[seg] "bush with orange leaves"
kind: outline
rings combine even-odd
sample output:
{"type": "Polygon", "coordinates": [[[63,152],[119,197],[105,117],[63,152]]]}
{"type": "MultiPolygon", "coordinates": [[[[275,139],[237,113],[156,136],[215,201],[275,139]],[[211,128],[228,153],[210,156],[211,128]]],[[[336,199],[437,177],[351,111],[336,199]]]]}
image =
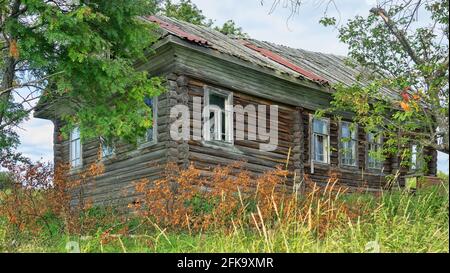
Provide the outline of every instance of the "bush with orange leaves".
{"type": "Polygon", "coordinates": [[[7,173],[11,184],[6,190],[0,191],[0,218],[6,219],[9,226],[7,230],[9,239],[14,242],[20,236],[25,236],[30,235],[33,237],[51,236],[59,234],[83,234],[99,220],[94,217],[86,217],[91,207],[88,201],[80,202],[78,206],[72,206],[71,203],[72,198],[71,191],[78,189],[88,180],[102,172],[103,168],[101,165],[94,164],[78,175],[76,179],[70,179],[67,175],[69,170],[68,166],[61,165],[54,169],[51,164],[24,162],[3,161],[1,166],[9,171],[7,173]]]}
{"type": "Polygon", "coordinates": [[[237,163],[226,167],[217,167],[210,172],[200,170],[191,165],[187,170],[181,170],[175,165],[169,165],[164,178],[153,182],[145,179],[136,183],[136,191],[142,194],[142,198],[130,207],[136,209],[137,214],[143,217],[159,228],[174,230],[187,230],[194,232],[212,230],[225,230],[230,232],[239,228],[256,228],[261,234],[267,229],[279,225],[298,223],[306,224],[308,228],[322,235],[331,228],[339,224],[348,222],[348,218],[356,218],[359,211],[349,207],[340,198],[346,191],[337,186],[338,180],[336,176],[331,176],[326,187],[321,188],[307,178],[303,182],[310,186],[301,195],[288,186],[288,172],[280,168],[255,177],[249,172],[242,169],[241,164],[237,163]]]}
{"type": "Polygon", "coordinates": [[[148,227],[164,230],[197,232],[208,231],[233,232],[240,228],[254,230],[262,235],[279,227],[306,227],[317,235],[322,236],[331,229],[364,215],[366,206],[359,206],[355,203],[348,203],[343,200],[345,189],[338,186],[339,177],[330,172],[328,183],[324,188],[318,186],[306,176],[302,182],[306,186],[300,195],[292,186],[292,174],[280,168],[257,176],[245,170],[239,162],[225,167],[216,167],[211,171],[199,170],[192,165],[187,169],[181,169],[176,165],[168,165],[162,178],[155,181],[143,180],[136,182],[136,190],[142,197],[129,207],[136,211],[134,222],[140,223],[130,231],[126,223],[130,223],[130,215],[117,215],[113,208],[102,208],[100,217],[90,201],[85,199],[83,189],[86,183],[92,182],[92,178],[104,173],[104,167],[101,163],[93,164],[77,175],[72,177],[66,176],[69,172],[68,166],[58,166],[53,174],[51,165],[38,163],[37,164],[7,165],[15,185],[9,190],[0,192],[0,218],[6,218],[12,227],[9,231],[12,239],[24,234],[34,236],[51,235],[94,235],[101,231],[102,241],[107,242],[111,234],[119,232],[127,234],[139,231],[145,232],[148,227]]]}

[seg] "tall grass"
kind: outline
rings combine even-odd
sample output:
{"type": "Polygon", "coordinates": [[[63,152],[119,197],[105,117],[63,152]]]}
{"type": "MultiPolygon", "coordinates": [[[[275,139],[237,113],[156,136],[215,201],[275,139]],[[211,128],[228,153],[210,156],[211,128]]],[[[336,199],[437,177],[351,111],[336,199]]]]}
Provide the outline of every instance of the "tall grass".
{"type": "Polygon", "coordinates": [[[321,188],[311,181],[306,181],[306,190],[300,194],[293,193],[291,187],[279,187],[286,183],[288,175],[284,170],[277,170],[255,177],[235,164],[206,173],[193,167],[187,170],[177,170],[173,165],[163,179],[156,181],[143,180],[136,183],[136,189],[143,197],[128,208],[134,212],[126,214],[113,208],[85,206],[73,212],[67,210],[67,198],[59,188],[57,192],[51,187],[44,190],[23,187],[13,190],[7,190],[0,193],[0,252],[65,252],[68,245],[78,244],[80,252],[209,252],[365,252],[449,252],[448,195],[448,183],[412,194],[406,191],[384,192],[378,195],[361,192],[349,194],[336,177],[331,175],[326,187],[321,188]],[[21,197],[22,211],[13,203],[21,197]]]}

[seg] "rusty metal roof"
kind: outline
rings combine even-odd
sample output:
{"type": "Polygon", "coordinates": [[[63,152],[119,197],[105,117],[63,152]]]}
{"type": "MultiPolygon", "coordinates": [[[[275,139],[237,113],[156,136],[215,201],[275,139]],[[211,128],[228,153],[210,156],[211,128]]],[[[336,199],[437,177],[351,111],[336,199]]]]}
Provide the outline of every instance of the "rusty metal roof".
{"type": "Polygon", "coordinates": [[[206,40],[194,34],[186,32],[181,29],[175,25],[167,22],[155,16],[149,16],[145,18],[152,22],[157,23],[160,27],[173,34],[181,38],[201,45],[210,46],[210,43],[206,40]]]}
{"type": "Polygon", "coordinates": [[[279,55],[265,48],[256,46],[256,45],[250,42],[246,41],[245,40],[244,45],[247,47],[258,52],[264,56],[282,65],[287,67],[313,81],[320,83],[328,83],[328,81],[317,75],[298,66],[279,55]]]}
{"type": "MultiPolygon", "coordinates": [[[[321,85],[329,85],[340,83],[349,86],[357,82],[363,84],[367,83],[360,77],[361,73],[366,74],[372,73],[361,67],[348,66],[346,57],[337,55],[309,51],[301,49],[296,49],[268,42],[251,39],[234,38],[223,34],[211,28],[195,25],[175,19],[162,16],[150,16],[143,19],[159,24],[165,31],[180,38],[198,45],[216,50],[221,53],[232,56],[253,64],[270,69],[277,73],[284,74],[300,79],[305,80],[321,85]]],[[[392,90],[385,89],[384,94],[390,98],[400,96],[392,90]]]]}

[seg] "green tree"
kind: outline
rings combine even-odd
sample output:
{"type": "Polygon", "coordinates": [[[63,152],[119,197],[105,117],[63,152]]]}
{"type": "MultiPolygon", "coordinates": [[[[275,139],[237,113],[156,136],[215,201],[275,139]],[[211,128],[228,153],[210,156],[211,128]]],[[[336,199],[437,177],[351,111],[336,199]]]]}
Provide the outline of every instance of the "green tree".
{"type": "MultiPolygon", "coordinates": [[[[360,76],[360,83],[349,86],[340,84],[333,86],[336,90],[332,107],[326,111],[337,113],[343,110],[355,113],[354,121],[365,126],[367,131],[375,132],[380,129],[386,140],[382,153],[397,155],[402,159],[402,164],[409,165],[412,151],[410,143],[415,143],[423,147],[429,147],[449,153],[448,123],[449,83],[449,0],[431,0],[427,1],[415,0],[395,0],[383,1],[372,8],[367,16],[356,16],[344,24],[336,24],[340,20],[328,15],[329,8],[333,7],[339,9],[339,2],[325,0],[321,2],[325,8],[325,15],[320,21],[321,25],[337,27],[339,31],[339,40],[348,45],[349,51],[348,65],[364,68],[360,76]],[[388,97],[387,92],[392,93],[388,97]]],[[[301,7],[303,1],[289,0],[293,14],[301,7]]],[[[277,0],[272,2],[275,8],[281,2],[277,0]]],[[[429,159],[424,157],[424,161],[429,159]]]]}
{"type": "Polygon", "coordinates": [[[159,12],[167,17],[171,17],[187,22],[197,25],[200,25],[210,27],[213,25],[213,20],[209,19],[204,15],[202,10],[201,10],[193,3],[189,0],[181,0],[177,3],[175,3],[171,0],[165,0],[159,2],[159,12]]]}
{"type": "MultiPolygon", "coordinates": [[[[150,109],[145,105],[144,98],[159,94],[163,89],[161,79],[151,77],[144,71],[136,71],[134,64],[141,59],[145,59],[144,53],[150,44],[157,38],[152,30],[157,26],[147,24],[140,20],[138,16],[158,13],[199,25],[212,27],[213,21],[205,17],[201,10],[189,0],[182,0],[175,4],[169,0],[80,0],[59,0],[53,1],[31,0],[5,0],[0,2],[0,160],[6,157],[25,160],[20,154],[15,153],[15,149],[20,142],[15,129],[36,110],[36,103],[40,99],[40,107],[47,107],[58,102],[67,108],[66,114],[63,118],[68,124],[62,131],[66,133],[75,125],[80,127],[83,139],[101,136],[109,142],[120,140],[135,143],[139,136],[143,135],[152,121],[150,109]]],[[[230,20],[219,30],[227,34],[239,35],[242,31],[230,20]]]]}
{"type": "Polygon", "coordinates": [[[242,28],[237,26],[233,20],[229,20],[225,22],[222,26],[214,26],[214,20],[208,18],[204,15],[202,10],[197,7],[191,0],[181,0],[177,3],[175,3],[171,0],[166,0],[157,2],[158,9],[158,13],[166,16],[174,18],[194,24],[209,27],[214,29],[226,35],[228,35],[245,38],[249,36],[243,32],[242,28]]]}
{"type": "MultiPolygon", "coordinates": [[[[42,97],[41,101],[51,103],[63,103],[68,110],[64,118],[69,124],[65,131],[76,124],[80,126],[83,138],[102,136],[108,139],[119,139],[134,142],[139,135],[143,135],[151,122],[150,112],[144,101],[145,97],[156,95],[161,92],[161,79],[152,78],[144,71],[137,71],[134,65],[137,60],[145,58],[144,52],[156,38],[152,31],[155,27],[140,20],[138,16],[155,12],[155,1],[145,0],[85,0],[77,1],[57,0],[53,1],[31,0],[0,0],[0,88],[0,142],[1,156],[6,156],[19,142],[15,129],[35,110],[36,101],[42,97]]],[[[44,102],[40,107],[47,107],[44,102]]]]}
{"type": "Polygon", "coordinates": [[[217,26],[214,29],[226,35],[234,36],[236,37],[247,38],[249,37],[247,33],[243,32],[243,30],[242,28],[237,26],[235,22],[233,20],[229,20],[225,22],[221,27],[217,26]]]}

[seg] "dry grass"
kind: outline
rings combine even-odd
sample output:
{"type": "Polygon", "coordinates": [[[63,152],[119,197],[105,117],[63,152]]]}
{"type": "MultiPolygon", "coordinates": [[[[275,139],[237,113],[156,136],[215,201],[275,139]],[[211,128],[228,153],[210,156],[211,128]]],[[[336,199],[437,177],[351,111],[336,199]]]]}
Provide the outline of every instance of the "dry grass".
{"type": "MultiPolygon", "coordinates": [[[[0,251],[47,252],[64,251],[67,241],[75,240],[79,243],[83,252],[365,252],[369,246],[380,246],[380,251],[391,252],[448,252],[448,186],[444,191],[433,189],[414,195],[404,192],[387,192],[378,196],[359,193],[347,194],[345,188],[339,186],[339,179],[331,173],[326,187],[319,187],[312,181],[304,181],[307,186],[301,194],[295,193],[288,183],[289,174],[281,168],[254,178],[238,164],[217,168],[207,173],[191,166],[188,170],[180,170],[175,166],[169,166],[163,179],[156,181],[141,180],[136,182],[136,189],[143,198],[128,207],[136,212],[128,215],[119,214],[112,208],[94,208],[86,201],[76,208],[70,209],[67,192],[71,187],[78,186],[102,172],[102,166],[94,164],[76,181],[69,181],[64,175],[64,169],[59,169],[55,174],[50,187],[17,187],[0,193],[0,251]]],[[[15,179],[23,184],[28,181],[47,181],[41,166],[31,172],[21,170],[15,179]]]]}

